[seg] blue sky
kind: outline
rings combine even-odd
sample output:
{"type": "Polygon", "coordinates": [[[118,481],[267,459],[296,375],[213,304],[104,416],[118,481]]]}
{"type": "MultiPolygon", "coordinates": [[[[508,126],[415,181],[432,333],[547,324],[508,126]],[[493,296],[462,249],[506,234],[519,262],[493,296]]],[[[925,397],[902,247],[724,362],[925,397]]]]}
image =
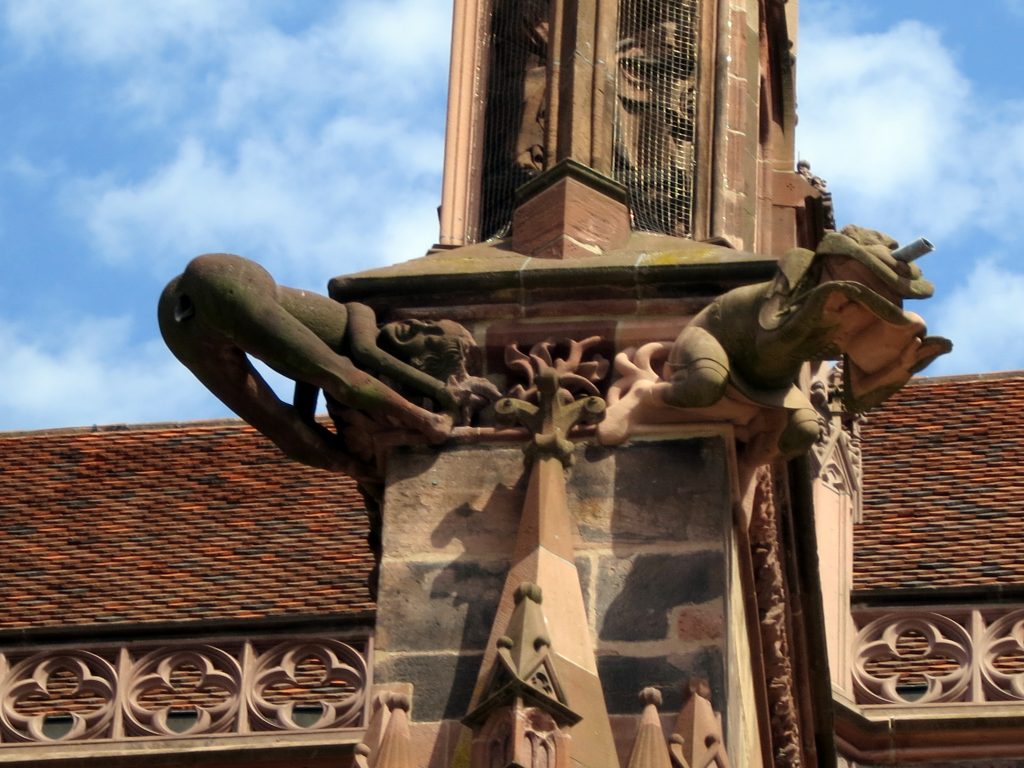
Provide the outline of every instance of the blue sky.
{"type": "MultiPolygon", "coordinates": [[[[0,239],[0,430],[128,422],[169,421],[225,416],[225,411],[165,350],[155,327],[154,306],[162,285],[196,253],[219,250],[240,252],[265,264],[280,282],[323,292],[329,277],[420,256],[436,238],[450,18],[423,0],[269,2],[264,0],[0,0],[0,239]]],[[[856,3],[803,0],[799,49],[799,152],[834,190],[838,221],[877,227],[905,240],[925,234],[940,248],[921,263],[937,285],[937,298],[919,306],[934,332],[953,337],[957,350],[928,370],[936,374],[1024,368],[1024,238],[1018,225],[1024,192],[1024,70],[1017,53],[1024,34],[1024,0],[988,0],[968,6],[956,0],[860,0],[856,3]]]]}

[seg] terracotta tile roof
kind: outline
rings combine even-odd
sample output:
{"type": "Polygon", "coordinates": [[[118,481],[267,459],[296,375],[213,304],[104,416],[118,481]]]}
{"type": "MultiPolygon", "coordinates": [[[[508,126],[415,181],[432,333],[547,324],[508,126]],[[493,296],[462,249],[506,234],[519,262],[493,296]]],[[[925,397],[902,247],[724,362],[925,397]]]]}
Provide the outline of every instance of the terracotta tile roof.
{"type": "Polygon", "coordinates": [[[364,502],[350,479],[287,461],[268,441],[238,421],[167,425],[0,434],[0,629],[121,623],[283,617],[362,612],[375,608],[366,585],[373,559],[365,540],[367,527],[364,502]]]}
{"type": "Polygon", "coordinates": [[[855,528],[854,589],[964,587],[1024,583],[1024,371],[984,375],[918,379],[869,416],[862,432],[864,443],[864,522],[855,528]]]}

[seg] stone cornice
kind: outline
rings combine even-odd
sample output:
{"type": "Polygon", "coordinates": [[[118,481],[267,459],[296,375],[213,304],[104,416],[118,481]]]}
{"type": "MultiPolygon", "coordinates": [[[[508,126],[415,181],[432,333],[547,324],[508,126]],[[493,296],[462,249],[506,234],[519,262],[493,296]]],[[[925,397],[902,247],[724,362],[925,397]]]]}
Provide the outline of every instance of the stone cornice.
{"type": "Polygon", "coordinates": [[[1018,705],[982,705],[960,704],[936,706],[873,708],[870,712],[838,696],[834,699],[834,707],[837,747],[843,756],[869,764],[886,765],[901,765],[912,763],[1008,757],[1019,757],[1024,751],[1024,717],[1018,705]]]}
{"type": "Polygon", "coordinates": [[[435,250],[426,256],[399,264],[330,280],[329,295],[339,301],[363,301],[371,304],[378,298],[408,295],[422,304],[429,304],[432,293],[450,304],[452,295],[471,305],[482,302],[531,304],[537,300],[533,293],[569,288],[575,294],[616,287],[618,296],[639,300],[718,293],[729,287],[768,279],[774,274],[776,259],[738,251],[713,244],[647,233],[634,233],[624,248],[581,260],[558,260],[534,258],[514,252],[507,241],[495,241],[453,249],[435,250]]]}

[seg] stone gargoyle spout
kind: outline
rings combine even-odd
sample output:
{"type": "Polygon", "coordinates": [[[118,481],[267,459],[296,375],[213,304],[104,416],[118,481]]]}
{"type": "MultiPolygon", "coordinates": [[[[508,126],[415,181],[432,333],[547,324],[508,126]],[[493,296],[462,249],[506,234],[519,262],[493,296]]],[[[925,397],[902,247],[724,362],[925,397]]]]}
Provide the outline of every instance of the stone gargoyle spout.
{"type": "MultiPolygon", "coordinates": [[[[604,426],[609,443],[625,434],[624,421],[651,420],[651,408],[706,409],[716,405],[730,392],[746,403],[787,414],[777,438],[777,451],[788,458],[807,450],[819,436],[817,413],[795,382],[805,362],[844,357],[844,399],[847,410],[860,411],[877,405],[901,388],[913,374],[953,347],[948,339],[927,335],[923,318],[903,308],[903,300],[931,297],[933,289],[917,265],[893,257],[896,241],[876,231],[853,226],[826,234],[816,250],[792,249],[780,259],[776,276],[772,281],[736,288],[715,299],[691,320],[671,345],[659,380],[637,390],[620,418],[613,404],[604,426]],[[636,415],[625,416],[628,409],[638,410],[636,415]]],[[[654,353],[647,349],[643,356],[649,361],[654,353]]],[[[629,363],[617,361],[620,370],[629,363]]]]}
{"type": "Polygon", "coordinates": [[[311,466],[344,472],[360,480],[375,480],[373,433],[385,429],[403,429],[422,434],[429,442],[442,442],[457,422],[468,419],[472,411],[501,396],[490,381],[471,375],[468,365],[476,350],[473,338],[462,325],[448,320],[391,322],[379,328],[374,310],[361,303],[340,303],[320,295],[278,285],[266,270],[250,260],[230,254],[210,254],[198,257],[164,288],[157,315],[164,340],[178,359],[225,404],[267,436],[290,457],[311,466]],[[250,354],[296,383],[293,403],[282,402],[248,359],[250,354]],[[320,390],[337,430],[332,432],[315,418],[314,411],[320,390]]]}

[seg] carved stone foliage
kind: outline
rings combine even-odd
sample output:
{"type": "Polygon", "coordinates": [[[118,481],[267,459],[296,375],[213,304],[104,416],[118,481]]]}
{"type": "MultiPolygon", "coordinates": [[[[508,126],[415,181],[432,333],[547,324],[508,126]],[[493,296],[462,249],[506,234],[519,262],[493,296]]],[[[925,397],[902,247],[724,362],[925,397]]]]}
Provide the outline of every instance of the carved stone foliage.
{"type": "Polygon", "coordinates": [[[855,619],[861,628],[858,635],[854,662],[854,685],[857,702],[868,705],[913,705],[973,702],[1024,701],[1024,609],[1017,607],[998,612],[971,610],[933,612],[919,608],[887,613],[876,610],[856,613],[855,619]]]}
{"type": "Polygon", "coordinates": [[[855,506],[855,521],[861,521],[861,497],[862,469],[860,428],[865,419],[863,415],[850,413],[844,408],[842,394],[843,366],[841,362],[832,366],[824,363],[814,377],[810,389],[810,401],[817,413],[820,434],[811,449],[810,456],[813,470],[825,485],[836,492],[853,497],[855,506]]]}
{"type": "Polygon", "coordinates": [[[591,337],[581,342],[567,341],[568,352],[565,357],[555,357],[552,353],[553,342],[547,341],[532,346],[529,356],[525,355],[513,344],[506,349],[506,362],[527,384],[514,387],[510,396],[501,399],[494,406],[499,421],[510,426],[524,426],[534,435],[525,449],[529,457],[555,456],[567,467],[572,464],[574,444],[568,438],[569,431],[578,424],[597,424],[604,418],[606,405],[594,383],[604,378],[608,362],[599,356],[595,359],[584,361],[583,357],[588,348],[601,341],[600,337],[591,337]]]}
{"type": "Polygon", "coordinates": [[[50,649],[12,655],[0,652],[0,742],[50,743],[80,740],[232,734],[266,731],[361,727],[365,719],[368,674],[366,641],[348,642],[327,638],[305,638],[285,642],[181,643],[141,648],[122,646],[81,649],[50,649]]]}
{"type": "Polygon", "coordinates": [[[538,396],[538,376],[545,371],[552,371],[557,375],[558,387],[572,398],[601,395],[599,387],[609,372],[609,361],[594,350],[605,341],[598,335],[579,340],[565,339],[558,341],[548,339],[533,345],[525,351],[517,344],[507,345],[505,352],[505,361],[512,377],[520,382],[509,391],[508,397],[535,402],[538,396]]]}
{"type": "Polygon", "coordinates": [[[803,765],[799,718],[796,701],[794,676],[790,660],[791,646],[784,579],[772,478],[769,468],[761,468],[758,473],[750,531],[750,538],[755,578],[756,596],[765,666],[773,751],[776,766],[790,768],[803,765]]]}

